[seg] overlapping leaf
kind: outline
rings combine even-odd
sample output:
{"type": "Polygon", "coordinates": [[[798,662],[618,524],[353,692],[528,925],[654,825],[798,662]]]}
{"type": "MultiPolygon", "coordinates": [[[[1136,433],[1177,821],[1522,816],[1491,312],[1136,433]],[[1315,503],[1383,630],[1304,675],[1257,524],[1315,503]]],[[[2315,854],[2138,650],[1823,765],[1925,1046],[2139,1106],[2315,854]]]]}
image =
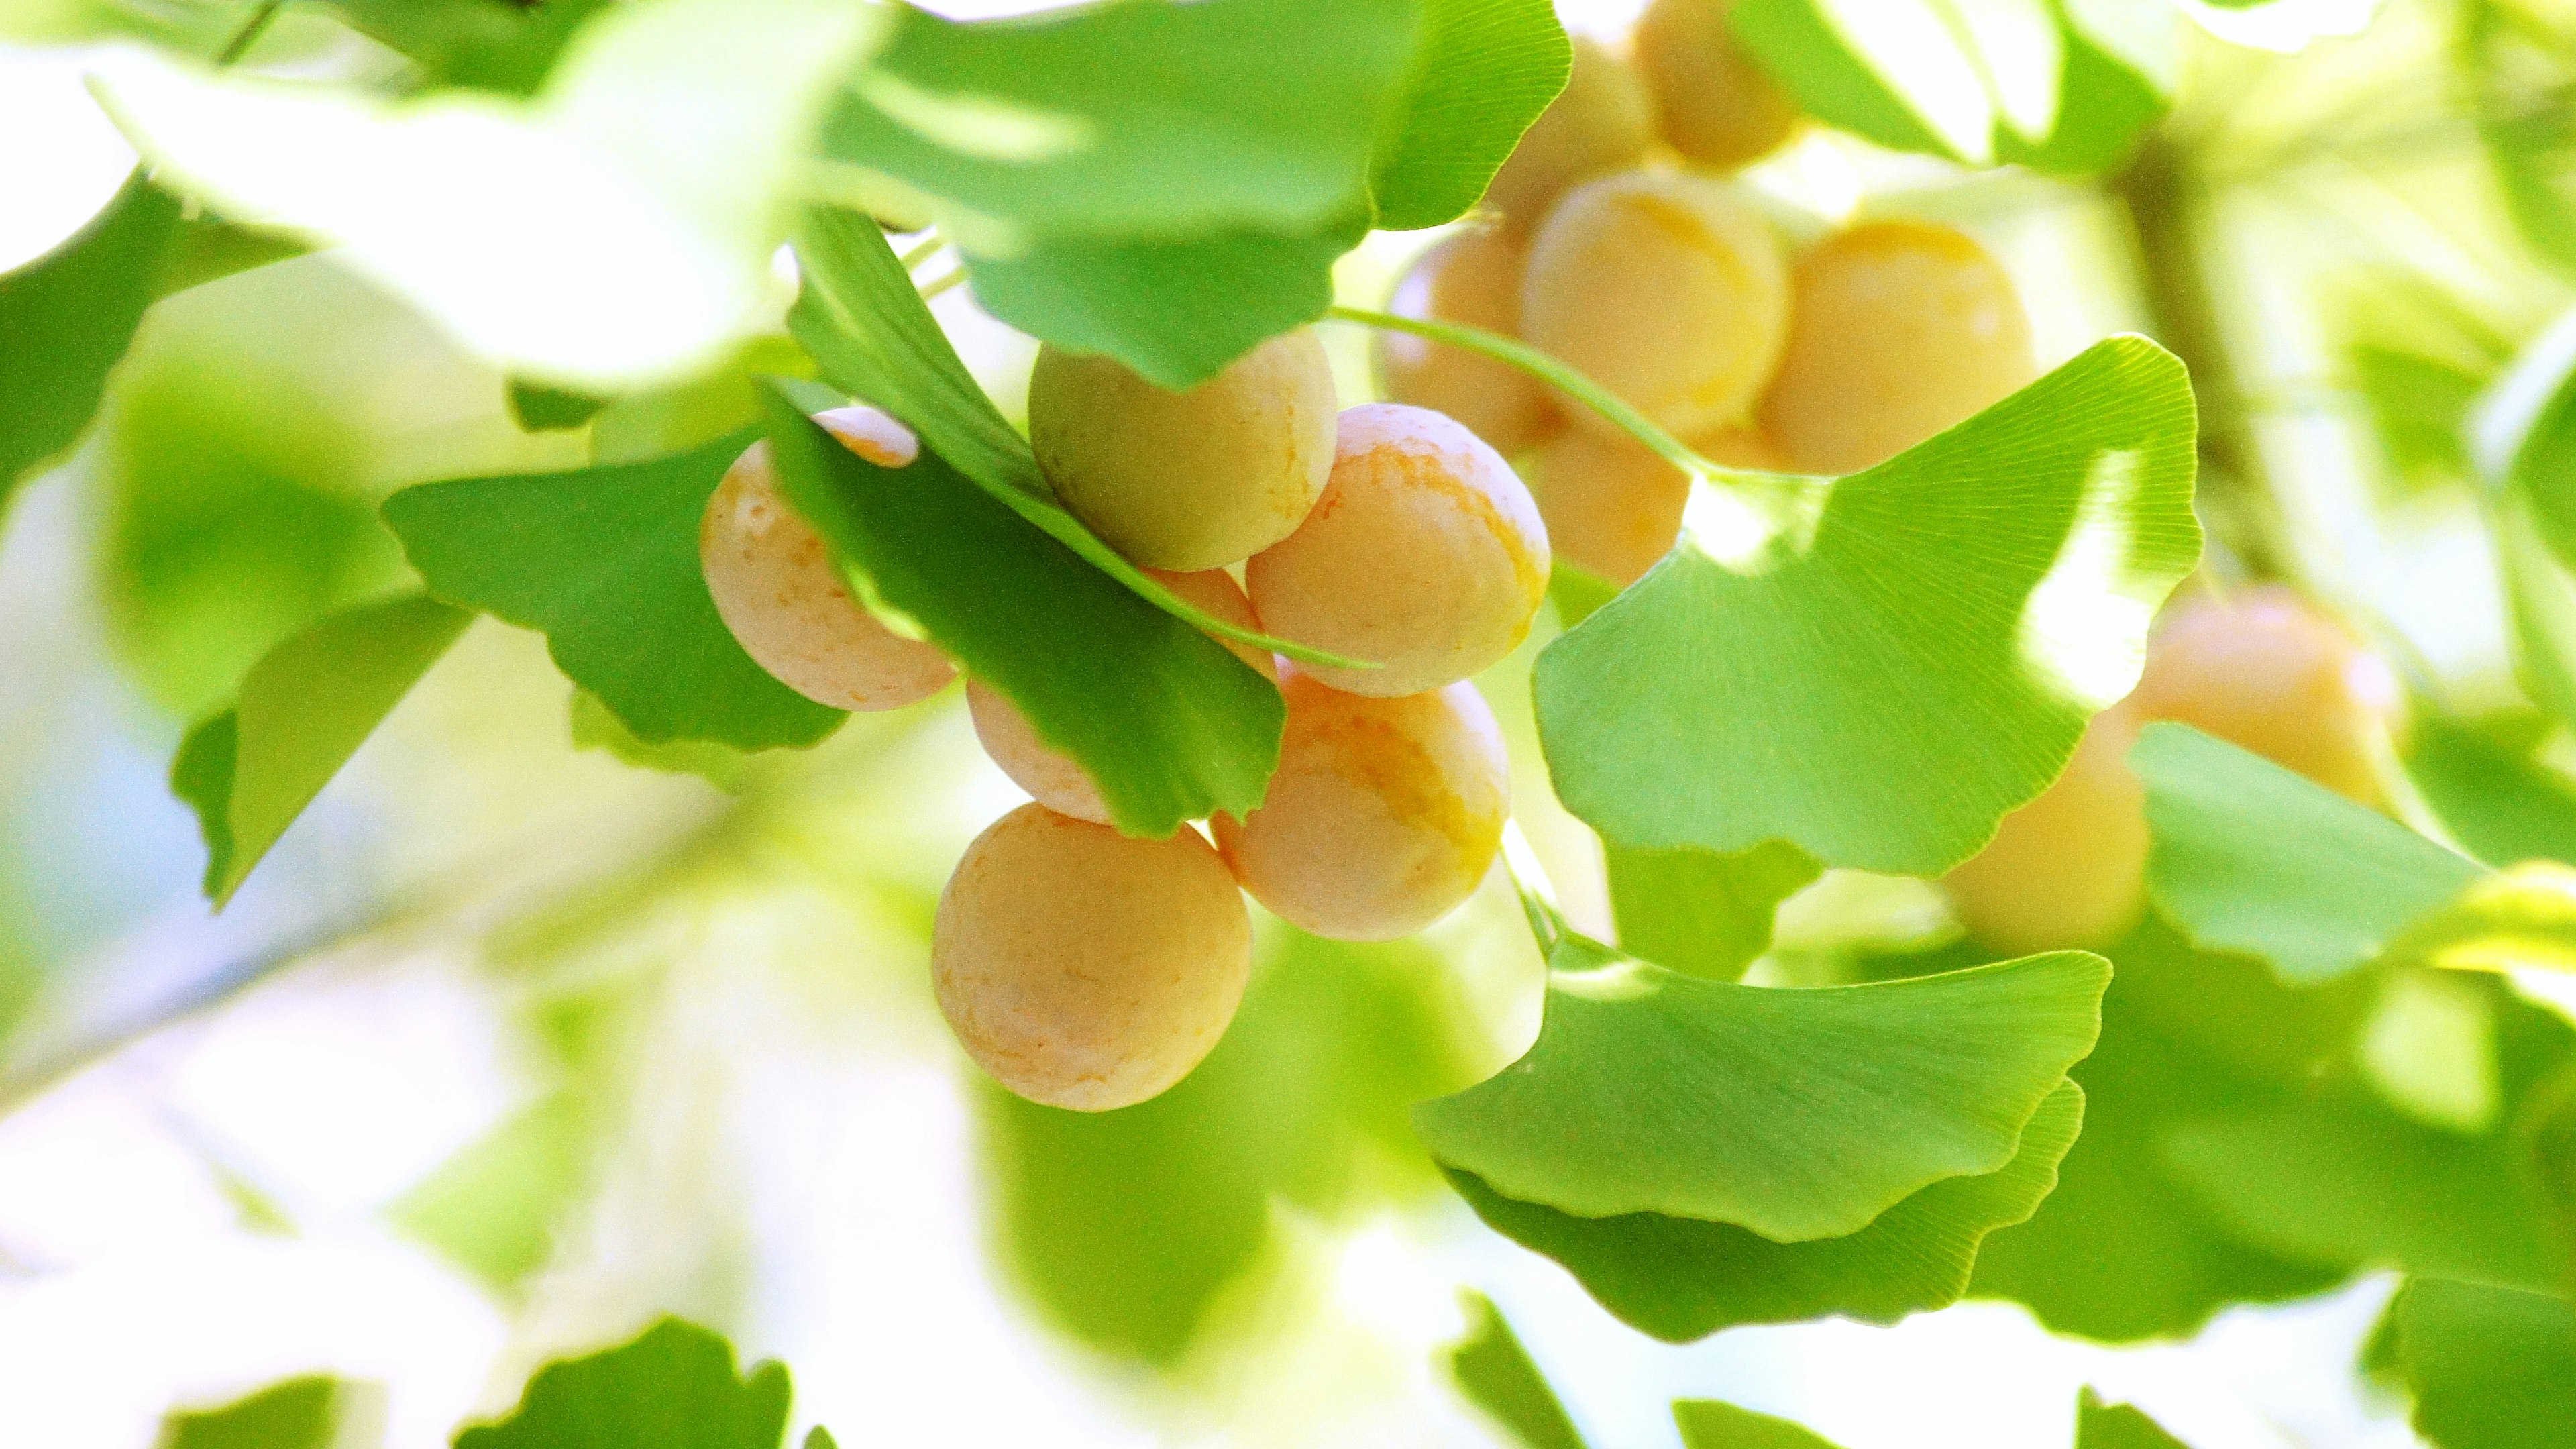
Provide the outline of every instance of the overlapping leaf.
{"type": "Polygon", "coordinates": [[[210,853],[203,889],[218,906],[228,900],[260,859],[470,622],[471,615],[423,597],[408,596],[339,613],[282,642],[249,671],[234,706],[198,725],[185,739],[172,769],[173,790],[196,811],[210,853]]]}
{"type": "Polygon", "coordinates": [[[773,300],[769,259],[789,220],[785,208],[829,94],[864,52],[885,10],[847,0],[651,0],[615,7],[582,30],[533,102],[457,90],[392,104],[351,91],[201,73],[141,53],[105,57],[97,87],[103,103],[167,183],[233,217],[339,245],[345,262],[413,302],[476,352],[542,382],[603,389],[670,378],[702,367],[755,328],[773,300]]]}
{"type": "Polygon", "coordinates": [[[1008,695],[1043,739],[1079,764],[1098,787],[1115,823],[1130,834],[1160,836],[1219,811],[1244,816],[1261,802],[1280,750],[1286,710],[1278,688],[1212,637],[1134,593],[927,449],[907,468],[884,469],[842,446],[782,394],[773,399],[770,437],[784,494],[885,603],[921,624],[932,640],[976,678],[1008,695]]]}
{"type": "Polygon", "coordinates": [[[1607,879],[1621,947],[1631,954],[1689,975],[1734,981],[1770,945],[1778,904],[1819,877],[1822,865],[1793,846],[1777,841],[1731,856],[1690,848],[1650,852],[1611,846],[1606,851],[1607,879]]]}
{"type": "Polygon", "coordinates": [[[1490,1227],[1564,1264],[1607,1309],[1634,1327],[1667,1341],[1686,1341],[1737,1324],[1797,1321],[1832,1313],[1882,1324],[1955,1302],[1966,1289],[1979,1245],[1990,1231],[2028,1218],[2055,1184],[2057,1166],[2080,1131],[2083,1103],[2081,1090],[2062,1080],[2024,1126],[2015,1154],[1999,1171],[1935,1181],[1847,1236],[1783,1243],[1731,1224],[1640,1213],[1611,1217],[1582,1217],[1502,1197],[1472,1175],[1453,1171],[1452,1180],[1490,1227]]]}
{"type": "Polygon", "coordinates": [[[2100,958],[2072,951],[1907,982],[1811,990],[1772,990],[1682,976],[1568,935],[1552,954],[1546,1012],[1538,1040],[1521,1060],[1480,1085],[1415,1109],[1416,1128],[1443,1167],[1473,1175],[1506,1197],[1586,1217],[1648,1212],[1736,1225],[1782,1243],[1855,1233],[1897,1202],[1942,1179],[1994,1173],[2015,1157],[2031,1115],[2093,1044],[2108,967],[2100,958]]]}
{"type": "Polygon", "coordinates": [[[546,633],[556,663],[646,744],[703,739],[747,750],[811,745],[835,729],[845,714],[801,697],[760,668],[729,633],[706,587],[697,549],[701,515],[724,471],[755,438],[746,431],[668,458],[561,472],[418,485],[389,499],[383,513],[434,596],[546,633]]]}
{"type": "Polygon", "coordinates": [[[2576,1441],[2576,1308],[2556,1294],[2421,1277],[2410,1280],[2393,1307],[2400,1371],[2414,1398],[2412,1418],[2415,1429],[2438,1449],[2543,1449],[2576,1441]]]}
{"type": "Polygon", "coordinates": [[[1524,130],[1563,88],[1571,66],[1571,47],[1548,0],[1425,0],[1422,33],[1392,126],[1383,129],[1371,169],[1377,227],[1390,230],[1416,229],[1452,221],[1474,206],[1524,130]]]}
{"type": "Polygon", "coordinates": [[[1547,648],[1537,665],[1536,699],[1552,777],[1567,805],[1617,846],[1737,851],[1787,839],[1827,864],[1930,876],[1959,863],[2062,769],[2089,715],[2135,684],[2151,614],[2199,555],[2190,504],[2195,413],[2182,366],[2150,341],[2126,336],[2104,341],[1999,405],[1878,467],[1831,483],[1791,484],[1758,532],[1746,522],[1757,501],[1703,495],[1680,545],[1645,578],[1547,648]]]}

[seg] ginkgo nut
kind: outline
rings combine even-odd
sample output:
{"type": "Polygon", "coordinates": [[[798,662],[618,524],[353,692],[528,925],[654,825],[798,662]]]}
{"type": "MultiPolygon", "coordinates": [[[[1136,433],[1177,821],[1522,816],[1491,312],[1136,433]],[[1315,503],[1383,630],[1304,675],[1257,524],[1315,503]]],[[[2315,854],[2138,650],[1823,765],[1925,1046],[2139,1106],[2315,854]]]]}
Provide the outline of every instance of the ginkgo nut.
{"type": "MultiPolygon", "coordinates": [[[[1379,375],[1391,400],[1431,408],[1459,421],[1507,457],[1522,453],[1560,431],[1564,424],[1545,387],[1527,373],[1491,357],[1403,332],[1381,331],[1376,340],[1379,375]]],[[[1388,310],[1399,316],[1463,324],[1505,336],[1518,335],[1523,246],[1499,230],[1459,232],[1420,256],[1400,278],[1388,310]]]]}

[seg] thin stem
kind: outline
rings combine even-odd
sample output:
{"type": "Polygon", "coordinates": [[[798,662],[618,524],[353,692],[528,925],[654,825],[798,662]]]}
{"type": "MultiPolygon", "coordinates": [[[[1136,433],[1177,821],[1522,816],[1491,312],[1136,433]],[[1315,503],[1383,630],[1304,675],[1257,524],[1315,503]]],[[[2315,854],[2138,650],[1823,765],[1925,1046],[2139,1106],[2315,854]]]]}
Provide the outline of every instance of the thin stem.
{"type": "Polygon", "coordinates": [[[1690,476],[1724,482],[1733,479],[1739,471],[1722,467],[1700,456],[1626,402],[1562,362],[1515,339],[1461,324],[1406,317],[1336,304],[1325,315],[1336,320],[1405,333],[1477,352],[1521,370],[1584,404],[1690,476]]]}
{"type": "Polygon", "coordinates": [[[1558,906],[1553,882],[1516,818],[1506,820],[1503,837],[1503,862],[1516,890],[1528,924],[1543,957],[1551,954],[1570,929],[1558,906]]]}
{"type": "Polygon", "coordinates": [[[899,262],[907,272],[911,272],[936,255],[947,245],[947,240],[933,228],[926,231],[924,239],[900,256],[899,262]]]}
{"type": "Polygon", "coordinates": [[[919,288],[920,298],[925,302],[932,300],[965,281],[968,273],[962,264],[937,280],[919,288]]]}
{"type": "Polygon", "coordinates": [[[215,62],[218,67],[228,67],[240,60],[268,27],[282,9],[283,0],[264,0],[217,56],[215,62]]]}

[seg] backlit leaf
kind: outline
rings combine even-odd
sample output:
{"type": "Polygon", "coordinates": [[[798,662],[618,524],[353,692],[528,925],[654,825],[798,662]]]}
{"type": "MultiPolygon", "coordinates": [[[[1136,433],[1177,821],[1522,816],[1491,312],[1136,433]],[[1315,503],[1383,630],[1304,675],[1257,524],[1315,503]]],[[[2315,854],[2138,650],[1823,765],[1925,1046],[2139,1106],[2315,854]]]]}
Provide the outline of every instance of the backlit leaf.
{"type": "Polygon", "coordinates": [[[1471,1291],[1462,1295],[1469,1321],[1467,1336],[1447,1351],[1447,1370],[1462,1394],[1525,1449],[1585,1449],[1585,1440],[1510,1325],[1485,1295],[1471,1291]]]}
{"type": "Polygon", "coordinates": [[[1552,777],[1566,804],[1617,846],[1742,851],[1779,838],[1827,863],[1893,873],[1938,874],[1976,851],[2006,812],[2035,796],[2064,766],[2089,714],[2125,694],[2138,677],[2149,618],[2198,555],[2199,533],[2190,508],[2195,413],[2181,364],[2149,341],[2127,336],[2104,341],[2002,403],[1877,467],[1838,481],[1788,484],[1773,516],[1756,525],[1741,505],[1704,490],[1680,545],[1640,581],[1548,647],[1537,664],[1536,699],[1552,777]]]}
{"type": "Polygon", "coordinates": [[[155,1449],[342,1449],[341,1422],[344,1407],[355,1397],[351,1386],[331,1377],[319,1375],[286,1380],[220,1408],[176,1412],[164,1420],[155,1449]]]}
{"type": "Polygon", "coordinates": [[[585,1357],[552,1362],[531,1378],[515,1411],[497,1422],[466,1428],[455,1437],[455,1449],[766,1449],[780,1449],[790,1400],[789,1372],[777,1362],[760,1363],[738,1377],[734,1349],[720,1334],[668,1317],[629,1343],[585,1357]]]}
{"type": "Polygon", "coordinates": [[[1673,1405],[1673,1414],[1685,1449],[1838,1449],[1830,1441],[1794,1422],[1713,1400],[1681,1400],[1673,1405]]]}
{"type": "Polygon", "coordinates": [[[1425,0],[1423,29],[1393,126],[1378,142],[1371,177],[1379,229],[1420,229],[1453,220],[1474,206],[1522,133],[1564,86],[1571,64],[1571,46],[1548,0],[1425,0]]]}
{"type": "Polygon", "coordinates": [[[2104,1404],[2089,1386],[2080,1391],[2075,1449],[2189,1449],[2142,1411],[2130,1404],[2104,1404]]]}
{"type": "Polygon", "coordinates": [[[1822,865],[1793,846],[1777,841],[1730,856],[1691,848],[1651,852],[1611,846],[1606,851],[1607,878],[1621,947],[1628,953],[1690,975],[1733,981],[1770,946],[1778,904],[1819,877],[1822,865]]]}
{"type": "Polygon", "coordinates": [[[2413,1426],[2435,1449],[2546,1449],[2576,1441],[2576,1309],[2557,1294],[2421,1277],[2410,1280],[2393,1306],[2401,1371],[2414,1399],[2413,1426]]]}

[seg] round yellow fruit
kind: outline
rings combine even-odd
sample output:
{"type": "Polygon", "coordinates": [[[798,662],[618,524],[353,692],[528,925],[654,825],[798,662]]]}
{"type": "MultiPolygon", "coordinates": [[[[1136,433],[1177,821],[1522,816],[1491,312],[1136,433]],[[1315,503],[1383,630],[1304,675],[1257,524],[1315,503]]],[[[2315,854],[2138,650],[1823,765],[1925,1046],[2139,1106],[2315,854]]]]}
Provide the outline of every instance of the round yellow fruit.
{"type": "Polygon", "coordinates": [[[1486,207],[1500,213],[1507,230],[1524,237],[1541,224],[1549,210],[1568,189],[1586,180],[1638,164],[1653,138],[1653,104],[1643,81],[1630,66],[1593,40],[1575,37],[1571,69],[1565,88],[1526,131],[1490,183],[1483,200],[1486,207]]]}
{"type": "Polygon", "coordinates": [[[1004,1086],[1031,1101],[1082,1111],[1103,1111],[1149,1100],[1188,1074],[1220,1039],[1240,1002],[1249,972],[1250,918],[1232,877],[1208,843],[1187,828],[1164,840],[1142,840],[1029,803],[992,824],[971,844],[940,896],[931,957],[936,1000],[962,1047],[1004,1086]]]}
{"type": "Polygon", "coordinates": [[[1277,637],[1383,666],[1366,669],[1315,666],[1312,674],[1334,688],[1375,696],[1410,695],[1461,680],[1499,660],[1521,641],[1545,591],[1550,559],[1546,529],[1526,487],[1492,448],[1444,414],[1400,404],[1365,404],[1343,412],[1330,482],[1312,514],[1293,535],[1249,561],[1245,574],[1252,607],[1277,637]]]}
{"type": "Polygon", "coordinates": [[[1694,163],[1724,169],[1739,167],[1772,151],[1788,137],[1800,116],[1795,104],[1738,45],[1728,27],[1728,0],[1656,0],[1639,21],[1633,36],[1637,67],[1653,97],[1660,133],[1675,150],[1694,163]]]}
{"type": "Polygon", "coordinates": [[[2140,728],[2139,716],[2124,702],[2094,716],[2062,775],[2041,794],[2003,819],[1995,837],[1979,854],[1952,870],[1946,881],[1954,907],[1967,929],[1987,946],[2008,955],[2106,945],[2132,926],[2142,911],[2150,837],[2142,785],[2125,763],[2140,728]]]}
{"type": "Polygon", "coordinates": [[[1465,682],[1402,698],[1368,698],[1334,690],[1294,667],[1283,685],[1289,711],[1281,759],[1263,804],[1239,822],[1223,814],[1211,821],[1219,849],[1243,886],[1277,915],[1315,934],[1346,940],[1391,940],[1427,926],[1468,898],[1493,862],[1508,812],[1508,768],[1500,731],[1482,698],[1465,682]]]}
{"type": "Polygon", "coordinates": [[[2160,620],[2133,703],[2144,718],[2185,723],[2272,760],[2354,800],[2376,804],[2383,798],[2370,739],[2388,727],[2398,708],[2396,685],[2384,661],[2364,648],[2348,631],[2284,586],[2263,584],[2221,597],[2201,591],[2177,600],[2160,620]]]}
{"type": "MultiPolygon", "coordinates": [[[[768,443],[754,443],[726,472],[700,520],[700,558],[708,589],[729,631],[762,668],[801,695],[831,707],[861,711],[887,710],[917,702],[941,690],[956,673],[953,664],[935,646],[895,634],[852,599],[823,539],[780,495],[768,443]]],[[[888,469],[908,466],[919,455],[917,442],[905,426],[872,407],[829,410],[814,419],[858,455],[888,469]]]]}
{"type": "MultiPolygon", "coordinates": [[[[1689,480],[1682,471],[1631,438],[1606,439],[1587,430],[1569,430],[1538,451],[1529,462],[1529,478],[1556,557],[1623,586],[1632,583],[1669,552],[1678,536],[1689,496],[1689,480]]],[[[1693,449],[1712,462],[1749,469],[1780,471],[1786,466],[1765,440],[1746,429],[1731,429],[1697,443],[1693,449]]]]}
{"type": "MultiPolygon", "coordinates": [[[[1522,330],[1528,343],[1570,365],[1679,437],[1701,436],[1744,421],[1777,365],[1789,322],[1789,275],[1779,242],[1766,218],[1725,183],[1696,176],[1634,172],[1587,183],[1562,202],[1532,242],[1523,281],[1522,330]]],[[[1574,422],[1610,437],[1620,430],[1590,409],[1569,401],[1564,404],[1574,422]]]]}
{"type": "MultiPolygon", "coordinates": [[[[1042,740],[1025,716],[1008,698],[979,679],[969,678],[966,694],[974,727],[986,754],[1007,776],[1041,804],[1063,815],[1099,824],[1111,824],[1111,814],[1094,781],[1078,763],[1042,740]]],[[[1240,586],[1223,570],[1176,573],[1148,570],[1174,592],[1209,615],[1256,630],[1261,627],[1240,586]]],[[[1276,679],[1275,660],[1268,652],[1229,640],[1225,645],[1266,677],[1276,679]]]]}
{"type": "MultiPolygon", "coordinates": [[[[1440,411],[1462,423],[1507,457],[1522,453],[1561,430],[1563,422],[1544,387],[1528,374],[1484,355],[1404,333],[1383,330],[1376,339],[1379,375],[1391,400],[1440,411]]],[[[1398,316],[1458,323],[1507,336],[1517,336],[1523,248],[1499,231],[1470,231],[1454,235],[1417,259],[1400,280],[1389,307],[1398,316]]]]}
{"type": "Polygon", "coordinates": [[[1965,419],[2028,383],[2036,374],[2029,323],[2011,276],[1975,241],[1950,228],[1915,221],[1860,226],[1821,242],[1799,262],[1789,340],[1761,408],[1762,426],[1799,472],[1840,475],[1873,466],[1965,419]]]}
{"type": "Polygon", "coordinates": [[[1182,392],[1164,390],[1114,360],[1041,347],[1029,386],[1030,439],[1043,472],[1060,501],[1114,549],[1140,566],[1193,572],[1233,564],[1289,535],[1314,505],[1332,463],[1336,399],[1325,351],[1310,329],[1264,341],[1208,381],[1182,392]]]}

